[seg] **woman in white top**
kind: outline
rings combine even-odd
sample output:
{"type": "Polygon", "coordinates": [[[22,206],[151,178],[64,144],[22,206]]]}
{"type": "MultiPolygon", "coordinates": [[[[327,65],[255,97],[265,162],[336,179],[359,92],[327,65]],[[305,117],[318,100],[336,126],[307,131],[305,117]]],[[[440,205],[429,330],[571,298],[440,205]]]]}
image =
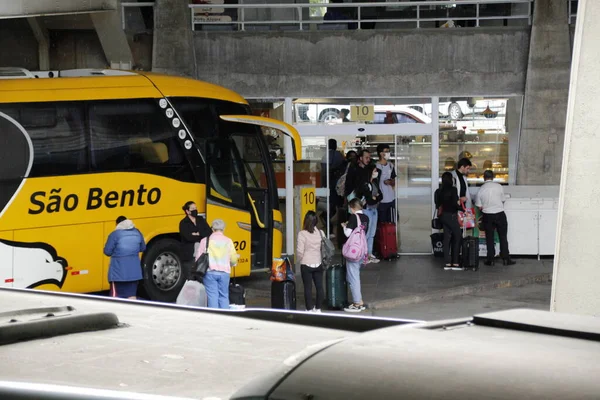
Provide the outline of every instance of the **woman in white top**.
{"type": "Polygon", "coordinates": [[[297,256],[301,266],[301,274],[304,286],[304,291],[306,310],[313,312],[321,312],[321,306],[324,300],[323,277],[323,269],[321,266],[322,261],[321,250],[321,240],[323,232],[316,228],[317,220],[317,214],[313,211],[308,211],[304,219],[303,230],[299,232],[297,246],[297,256]],[[312,285],[313,281],[316,287],[316,303],[313,305],[312,294],[312,285]]]}

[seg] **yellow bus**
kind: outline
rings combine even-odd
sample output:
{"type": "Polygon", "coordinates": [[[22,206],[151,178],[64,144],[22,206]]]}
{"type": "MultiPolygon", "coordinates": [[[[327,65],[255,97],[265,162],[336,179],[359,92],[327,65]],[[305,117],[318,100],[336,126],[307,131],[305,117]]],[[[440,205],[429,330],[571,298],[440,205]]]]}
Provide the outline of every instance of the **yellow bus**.
{"type": "Polygon", "coordinates": [[[300,145],[298,131],[283,122],[251,115],[250,106],[240,95],[221,87],[191,79],[147,73],[110,70],[80,70],[33,72],[17,68],[3,68],[0,74],[0,286],[87,293],[108,290],[107,273],[110,260],[103,255],[103,246],[119,215],[133,220],[146,239],[147,248],[142,257],[145,290],[152,300],[173,301],[184,282],[180,252],[179,222],[184,216],[182,205],[189,200],[196,201],[199,213],[209,222],[218,217],[226,222],[226,234],[232,238],[241,257],[235,272],[236,276],[247,276],[252,272],[270,267],[273,257],[281,256],[283,227],[274,174],[263,132],[276,130],[293,138],[295,158],[299,158],[300,145]]]}

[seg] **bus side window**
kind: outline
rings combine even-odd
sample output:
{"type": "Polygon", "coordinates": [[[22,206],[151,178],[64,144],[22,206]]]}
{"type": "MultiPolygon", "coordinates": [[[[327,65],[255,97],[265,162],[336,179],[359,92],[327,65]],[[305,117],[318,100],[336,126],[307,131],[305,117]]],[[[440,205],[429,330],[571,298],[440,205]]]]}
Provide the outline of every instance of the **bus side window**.
{"type": "Polygon", "coordinates": [[[127,100],[102,101],[94,102],[90,105],[90,120],[92,144],[92,168],[97,171],[133,171],[158,175],[188,182],[195,182],[194,175],[177,136],[177,130],[172,127],[169,120],[153,99],[131,99],[127,100]]]}
{"type": "Polygon", "coordinates": [[[4,112],[16,120],[25,130],[31,139],[34,149],[34,157],[30,177],[39,177],[78,174],[89,172],[88,153],[88,143],[85,133],[83,103],[67,102],[54,102],[52,103],[29,103],[2,105],[0,111],[4,112]]]}

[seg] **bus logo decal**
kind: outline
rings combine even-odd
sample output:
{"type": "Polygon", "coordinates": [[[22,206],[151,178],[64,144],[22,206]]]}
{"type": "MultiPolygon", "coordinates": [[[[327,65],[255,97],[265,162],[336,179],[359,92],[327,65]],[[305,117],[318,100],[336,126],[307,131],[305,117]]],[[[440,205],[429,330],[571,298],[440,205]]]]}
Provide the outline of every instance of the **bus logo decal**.
{"type": "Polygon", "coordinates": [[[13,257],[1,257],[6,260],[12,258],[14,267],[13,272],[14,276],[10,279],[5,280],[5,283],[17,283],[18,287],[27,288],[35,288],[45,284],[53,284],[61,289],[67,276],[67,271],[68,263],[66,259],[59,257],[56,250],[50,245],[46,243],[32,243],[18,242],[0,239],[0,254],[10,255],[13,257]]]}

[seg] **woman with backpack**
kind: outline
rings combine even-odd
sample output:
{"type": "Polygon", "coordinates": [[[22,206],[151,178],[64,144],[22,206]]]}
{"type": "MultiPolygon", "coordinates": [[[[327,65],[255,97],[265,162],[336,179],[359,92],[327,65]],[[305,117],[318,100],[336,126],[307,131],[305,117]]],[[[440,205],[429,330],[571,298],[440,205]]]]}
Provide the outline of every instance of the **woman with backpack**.
{"type": "Polygon", "coordinates": [[[460,270],[459,260],[461,240],[461,229],[458,220],[458,213],[460,203],[456,188],[453,185],[453,178],[451,172],[444,172],[442,175],[440,188],[436,190],[434,197],[439,219],[442,223],[444,236],[443,243],[443,249],[445,261],[444,270],[460,270]]]}
{"type": "Polygon", "coordinates": [[[301,266],[301,274],[304,287],[304,292],[306,311],[320,313],[325,296],[323,286],[323,271],[321,248],[321,241],[325,234],[316,227],[317,223],[317,214],[313,211],[308,211],[304,219],[303,226],[303,230],[299,231],[297,242],[297,256],[301,266]],[[312,293],[312,289],[313,281],[316,288],[316,303],[313,304],[312,293]]]}
{"type": "Polygon", "coordinates": [[[367,256],[366,231],[368,230],[369,223],[369,219],[363,212],[361,202],[359,198],[355,198],[348,202],[348,210],[350,214],[348,221],[342,224],[345,235],[348,239],[344,246],[343,253],[346,263],[347,280],[350,287],[353,303],[343,310],[347,312],[360,312],[366,309],[362,299],[360,277],[360,271],[361,265],[365,263],[367,256]]]}

